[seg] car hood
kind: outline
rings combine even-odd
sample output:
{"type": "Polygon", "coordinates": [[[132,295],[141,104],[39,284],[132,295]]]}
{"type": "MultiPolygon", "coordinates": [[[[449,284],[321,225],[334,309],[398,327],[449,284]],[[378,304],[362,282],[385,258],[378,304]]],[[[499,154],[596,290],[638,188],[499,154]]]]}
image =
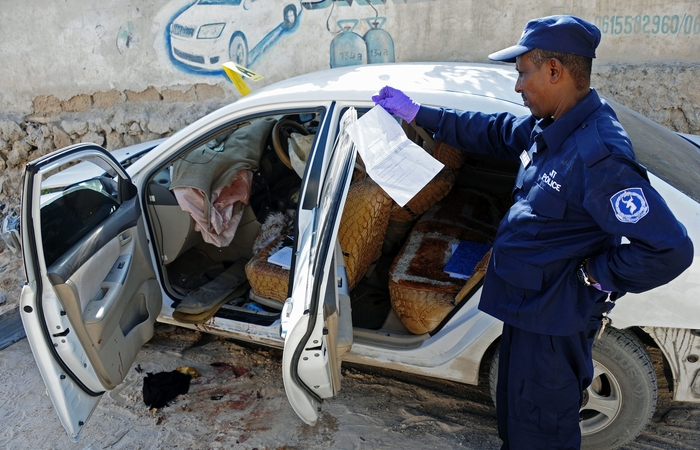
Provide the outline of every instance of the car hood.
{"type": "Polygon", "coordinates": [[[229,23],[235,18],[234,13],[237,10],[242,10],[242,6],[222,5],[203,5],[195,4],[183,12],[173,20],[173,24],[181,25],[191,27],[196,29],[200,26],[212,23],[229,23]]]}

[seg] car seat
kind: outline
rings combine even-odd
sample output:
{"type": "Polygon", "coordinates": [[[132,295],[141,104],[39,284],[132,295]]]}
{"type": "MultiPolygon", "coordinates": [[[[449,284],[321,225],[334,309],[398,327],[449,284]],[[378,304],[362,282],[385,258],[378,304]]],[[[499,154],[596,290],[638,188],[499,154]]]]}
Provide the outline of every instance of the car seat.
{"type": "MultiPolygon", "coordinates": [[[[498,199],[484,191],[473,189],[455,189],[441,201],[432,206],[416,223],[390,269],[389,290],[392,307],[406,328],[414,334],[428,333],[434,330],[467,293],[461,291],[466,282],[462,279],[452,278],[444,269],[452,254],[452,246],[464,241],[490,243],[495,236],[498,223],[505,210],[498,199]]],[[[489,256],[488,252],[473,271],[483,275],[489,256]]],[[[475,279],[467,284],[473,287],[475,279]]]]}
{"type": "Polygon", "coordinates": [[[464,152],[439,141],[435,142],[431,141],[426,150],[436,159],[445,165],[443,169],[407,203],[402,207],[395,203],[393,204],[388,228],[383,245],[382,252],[387,254],[400,243],[419,217],[432,206],[446,196],[451,190],[461,167],[465,159],[464,152]]]}
{"type": "MultiPolygon", "coordinates": [[[[388,226],[392,203],[390,197],[362,171],[351,184],[339,226],[338,237],[346,268],[349,289],[352,289],[367,272],[374,261],[380,256],[382,243],[388,226]]],[[[281,308],[288,295],[289,277],[290,271],[284,267],[268,262],[268,257],[282,247],[286,237],[289,223],[277,228],[280,232],[257,251],[246,265],[246,273],[253,293],[252,298],[268,306],[281,308]]],[[[270,234],[270,227],[263,224],[259,236],[256,240],[260,241],[264,232],[270,234]]]]}

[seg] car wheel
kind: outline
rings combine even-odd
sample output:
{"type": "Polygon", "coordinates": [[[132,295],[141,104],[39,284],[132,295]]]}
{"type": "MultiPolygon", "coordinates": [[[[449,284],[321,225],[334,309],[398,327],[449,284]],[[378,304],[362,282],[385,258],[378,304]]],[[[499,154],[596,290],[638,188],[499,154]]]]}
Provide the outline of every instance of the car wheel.
{"type": "MultiPolygon", "coordinates": [[[[657,398],[657,382],[653,364],[642,342],[632,332],[611,328],[607,328],[601,337],[594,342],[593,351],[594,376],[591,384],[584,392],[583,404],[580,412],[582,437],[582,448],[587,450],[616,448],[632,441],[646,428],[655,411],[657,398]]],[[[489,371],[489,382],[492,401],[496,404],[496,391],[498,375],[499,349],[497,347],[489,371]]]]}
{"type": "Polygon", "coordinates": [[[592,383],[584,392],[584,398],[581,410],[582,449],[612,449],[623,445],[635,439],[647,426],[655,411],[657,399],[657,380],[652,361],[642,342],[632,332],[608,328],[593,345],[594,377],[592,383]]]}
{"type": "Polygon", "coordinates": [[[283,29],[290,29],[294,27],[296,23],[297,19],[297,10],[295,6],[290,4],[285,7],[283,11],[283,29]]]}
{"type": "Polygon", "coordinates": [[[234,62],[247,68],[248,60],[248,50],[247,43],[245,37],[242,33],[237,33],[232,36],[231,41],[229,47],[229,59],[234,62]]]}

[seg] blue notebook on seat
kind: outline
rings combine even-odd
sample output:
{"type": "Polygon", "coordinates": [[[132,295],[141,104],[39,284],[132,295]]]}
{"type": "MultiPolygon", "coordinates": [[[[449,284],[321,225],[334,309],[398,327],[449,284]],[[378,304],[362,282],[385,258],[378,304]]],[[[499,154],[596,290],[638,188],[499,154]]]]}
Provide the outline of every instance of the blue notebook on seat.
{"type": "Polygon", "coordinates": [[[444,269],[444,272],[448,273],[451,277],[466,280],[471,276],[477,264],[480,262],[491,247],[491,244],[482,243],[470,241],[461,241],[455,248],[451,257],[444,269]]]}

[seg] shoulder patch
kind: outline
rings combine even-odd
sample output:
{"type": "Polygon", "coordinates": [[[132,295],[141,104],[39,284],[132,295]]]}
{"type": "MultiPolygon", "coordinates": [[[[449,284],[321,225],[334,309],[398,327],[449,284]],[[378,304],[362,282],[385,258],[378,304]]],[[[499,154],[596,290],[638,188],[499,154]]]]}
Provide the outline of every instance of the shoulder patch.
{"type": "Polygon", "coordinates": [[[638,187],[624,189],[614,194],[610,199],[611,204],[616,217],[621,223],[636,223],[649,212],[649,205],[645,197],[642,189],[638,187]]]}
{"type": "Polygon", "coordinates": [[[610,155],[610,152],[599,135],[595,121],[585,121],[579,128],[575,130],[575,138],[579,153],[586,166],[590,168],[598,162],[610,155]]]}

